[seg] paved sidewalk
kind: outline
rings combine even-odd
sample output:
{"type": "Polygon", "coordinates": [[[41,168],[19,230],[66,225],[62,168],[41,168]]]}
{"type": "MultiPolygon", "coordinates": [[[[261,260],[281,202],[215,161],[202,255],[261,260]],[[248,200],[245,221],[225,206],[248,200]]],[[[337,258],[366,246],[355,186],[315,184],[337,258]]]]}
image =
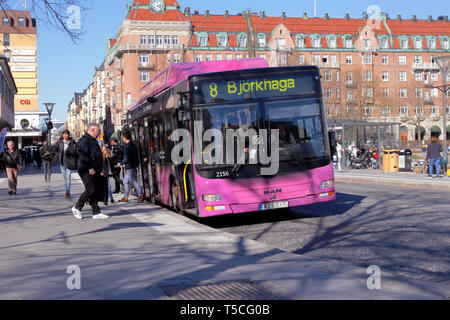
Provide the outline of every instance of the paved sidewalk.
{"type": "Polygon", "coordinates": [[[383,172],[382,170],[366,169],[349,169],[345,169],[341,171],[334,170],[336,182],[363,183],[382,185],[393,185],[401,187],[424,188],[436,190],[450,190],[450,178],[445,175],[440,178],[431,178],[424,174],[416,174],[412,172],[383,172]]]}
{"type": "Polygon", "coordinates": [[[343,263],[288,253],[262,243],[214,229],[160,207],[149,204],[139,204],[134,200],[128,204],[113,204],[102,208],[103,212],[112,216],[107,220],[92,220],[88,207],[83,212],[86,218],[77,221],[71,213],[70,208],[83,189],[79,179],[74,179],[72,191],[73,197],[72,201],[65,200],[61,175],[52,175],[52,184],[45,184],[42,176],[29,171],[23,172],[19,179],[18,197],[7,196],[6,182],[0,180],[0,299],[204,299],[212,298],[201,290],[206,284],[214,288],[218,298],[245,299],[271,297],[282,299],[445,299],[450,297],[450,287],[439,284],[408,279],[381,270],[381,290],[368,290],[367,285],[367,269],[343,263]],[[68,266],[77,265],[81,271],[81,290],[69,290],[66,285],[71,274],[66,273],[68,266]]]}

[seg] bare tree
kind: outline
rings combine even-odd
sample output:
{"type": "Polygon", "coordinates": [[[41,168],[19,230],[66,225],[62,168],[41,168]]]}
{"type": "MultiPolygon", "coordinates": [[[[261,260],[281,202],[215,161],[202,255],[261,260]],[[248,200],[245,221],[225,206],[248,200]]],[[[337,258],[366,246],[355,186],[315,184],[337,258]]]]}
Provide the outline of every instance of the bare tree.
{"type": "Polygon", "coordinates": [[[7,14],[7,10],[15,10],[20,2],[24,5],[20,8],[30,10],[32,14],[39,22],[47,25],[67,34],[73,42],[77,42],[81,40],[81,37],[84,33],[81,21],[81,15],[92,7],[93,0],[17,0],[0,0],[0,9],[7,14]]]}

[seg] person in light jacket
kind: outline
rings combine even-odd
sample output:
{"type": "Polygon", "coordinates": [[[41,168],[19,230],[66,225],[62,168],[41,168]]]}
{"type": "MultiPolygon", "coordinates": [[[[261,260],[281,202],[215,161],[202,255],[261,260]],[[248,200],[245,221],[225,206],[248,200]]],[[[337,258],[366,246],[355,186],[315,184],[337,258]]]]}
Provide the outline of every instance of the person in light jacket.
{"type": "Polygon", "coordinates": [[[433,174],[433,164],[436,168],[436,178],[442,178],[442,176],[440,176],[440,159],[441,153],[443,150],[442,146],[438,140],[438,137],[432,135],[431,139],[431,143],[427,145],[426,161],[429,161],[429,177],[433,177],[432,172],[433,174]]]}

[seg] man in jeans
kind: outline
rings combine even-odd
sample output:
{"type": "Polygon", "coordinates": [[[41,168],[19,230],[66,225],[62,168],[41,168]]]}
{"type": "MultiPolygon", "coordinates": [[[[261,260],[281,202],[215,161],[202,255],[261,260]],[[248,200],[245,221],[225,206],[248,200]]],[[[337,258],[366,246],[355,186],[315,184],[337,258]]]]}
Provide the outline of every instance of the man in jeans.
{"type": "Polygon", "coordinates": [[[429,161],[429,177],[434,177],[432,176],[433,170],[433,164],[436,168],[436,178],[440,178],[440,166],[440,159],[441,153],[443,150],[442,146],[439,142],[437,137],[432,135],[431,139],[431,143],[427,145],[426,161],[429,161]]]}
{"type": "Polygon", "coordinates": [[[42,161],[43,159],[44,168],[44,172],[45,182],[50,182],[51,180],[51,174],[52,154],[52,148],[48,145],[47,141],[44,141],[42,146],[39,151],[42,161]]]}
{"type": "Polygon", "coordinates": [[[87,201],[92,208],[93,212],[93,219],[106,219],[110,216],[101,213],[98,203],[99,201],[103,201],[104,191],[103,177],[104,173],[102,172],[103,164],[103,157],[101,149],[96,140],[100,133],[100,128],[98,124],[90,124],[86,133],[77,143],[77,149],[79,157],[78,164],[78,172],[86,190],[81,195],[74,207],[71,209],[76,219],[82,219],[81,210],[87,201]]]}
{"type": "Polygon", "coordinates": [[[62,136],[58,142],[54,146],[54,150],[57,154],[57,156],[60,166],[62,177],[63,175],[65,190],[65,198],[70,198],[71,181],[71,177],[72,171],[67,168],[66,160],[67,160],[66,152],[70,145],[77,143],[70,136],[70,130],[64,130],[62,136]]]}
{"type": "Polygon", "coordinates": [[[128,202],[128,198],[130,193],[130,184],[132,184],[139,196],[138,203],[142,203],[144,200],[143,192],[141,187],[138,183],[136,179],[135,171],[138,166],[138,155],[137,148],[131,140],[131,133],[127,131],[123,133],[123,142],[125,143],[125,147],[124,158],[117,166],[123,166],[125,169],[125,174],[123,182],[125,190],[124,191],[124,197],[118,202],[128,202]]]}

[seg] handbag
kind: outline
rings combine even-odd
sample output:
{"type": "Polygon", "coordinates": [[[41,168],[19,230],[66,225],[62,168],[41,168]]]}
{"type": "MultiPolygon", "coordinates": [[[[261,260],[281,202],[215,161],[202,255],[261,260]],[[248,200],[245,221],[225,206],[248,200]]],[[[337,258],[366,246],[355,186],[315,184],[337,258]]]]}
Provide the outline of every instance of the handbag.
{"type": "Polygon", "coordinates": [[[440,164],[443,165],[448,165],[448,157],[446,156],[441,156],[440,159],[440,164]]]}

